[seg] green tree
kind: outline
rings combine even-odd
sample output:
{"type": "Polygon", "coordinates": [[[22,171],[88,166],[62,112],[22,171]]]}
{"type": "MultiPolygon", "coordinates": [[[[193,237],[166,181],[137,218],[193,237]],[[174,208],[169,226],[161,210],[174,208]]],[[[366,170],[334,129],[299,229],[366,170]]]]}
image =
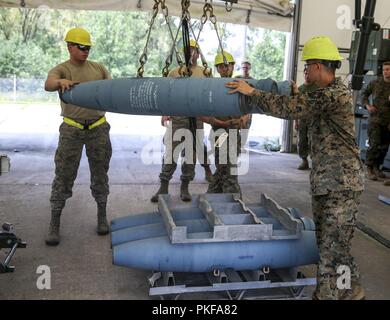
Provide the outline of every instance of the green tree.
{"type": "Polygon", "coordinates": [[[269,30],[257,31],[259,30],[249,30],[251,31],[248,37],[248,56],[252,64],[251,75],[257,79],[270,78],[279,81],[283,80],[283,74],[285,55],[286,35],[280,32],[269,30]],[[255,38],[262,38],[261,42],[256,42],[255,38]]]}

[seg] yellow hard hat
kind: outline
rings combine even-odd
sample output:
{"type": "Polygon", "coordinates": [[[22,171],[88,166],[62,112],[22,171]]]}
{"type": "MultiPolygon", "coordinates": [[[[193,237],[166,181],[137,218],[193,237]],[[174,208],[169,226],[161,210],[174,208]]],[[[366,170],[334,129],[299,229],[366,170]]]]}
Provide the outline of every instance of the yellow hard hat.
{"type": "Polygon", "coordinates": [[[225,62],[224,57],[225,55],[226,62],[229,63],[235,63],[234,57],[229,53],[227,51],[223,51],[223,55],[221,52],[217,54],[217,56],[215,58],[215,66],[219,65],[220,64],[224,64],[225,62]]]}
{"type": "Polygon", "coordinates": [[[314,37],[305,43],[302,54],[302,61],[313,60],[313,59],[333,61],[340,61],[344,58],[340,55],[338,48],[328,36],[318,36],[314,37]]]}
{"type": "Polygon", "coordinates": [[[200,48],[199,47],[199,46],[197,42],[195,41],[197,40],[191,39],[190,40],[190,47],[200,48]]]}
{"type": "Polygon", "coordinates": [[[81,28],[71,28],[67,33],[65,37],[64,41],[83,45],[90,46],[92,45],[91,41],[91,37],[89,33],[85,29],[81,28]]]}

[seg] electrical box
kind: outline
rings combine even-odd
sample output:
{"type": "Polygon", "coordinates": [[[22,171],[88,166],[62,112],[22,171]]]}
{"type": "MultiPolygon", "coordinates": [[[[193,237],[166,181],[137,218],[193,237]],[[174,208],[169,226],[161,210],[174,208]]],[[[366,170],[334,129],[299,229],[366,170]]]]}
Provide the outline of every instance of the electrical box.
{"type": "MultiPolygon", "coordinates": [[[[383,62],[390,60],[390,29],[382,29],[378,31],[372,31],[370,35],[369,42],[365,64],[364,68],[366,72],[373,71],[374,75],[382,74],[382,66],[383,62]]],[[[350,66],[350,73],[353,74],[354,69],[356,60],[361,32],[359,31],[354,31],[352,35],[351,49],[349,58],[350,66]]]]}
{"type": "Polygon", "coordinates": [[[10,158],[8,156],[4,155],[0,155],[0,175],[4,173],[8,173],[10,170],[10,158]]]}

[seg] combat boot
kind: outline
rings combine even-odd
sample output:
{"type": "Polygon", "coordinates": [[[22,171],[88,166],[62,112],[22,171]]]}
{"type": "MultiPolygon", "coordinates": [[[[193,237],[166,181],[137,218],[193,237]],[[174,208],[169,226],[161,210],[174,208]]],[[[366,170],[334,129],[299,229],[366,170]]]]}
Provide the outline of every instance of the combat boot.
{"type": "Polygon", "coordinates": [[[60,218],[62,210],[63,209],[53,209],[51,213],[51,220],[50,222],[49,231],[45,241],[47,245],[51,246],[55,246],[59,244],[60,240],[59,230],[60,228],[60,218]]]}
{"type": "Polygon", "coordinates": [[[369,166],[367,166],[367,175],[368,179],[375,181],[379,180],[378,179],[378,178],[374,171],[373,167],[369,166]]]}
{"type": "Polygon", "coordinates": [[[365,292],[363,288],[360,284],[356,282],[352,282],[351,285],[351,289],[345,291],[345,292],[340,299],[341,300],[364,300],[365,298],[365,292]]]}
{"type": "Polygon", "coordinates": [[[158,196],[161,194],[168,194],[169,181],[163,180],[161,180],[161,184],[159,189],[156,193],[156,194],[152,196],[151,201],[151,202],[156,203],[158,202],[158,196]]]}
{"type": "Polygon", "coordinates": [[[187,202],[192,200],[192,198],[189,192],[189,181],[182,181],[180,189],[180,196],[181,200],[187,202]]]}
{"type": "Polygon", "coordinates": [[[387,178],[386,177],[386,176],[378,167],[374,167],[373,170],[378,179],[378,180],[383,181],[383,179],[387,178]]]}
{"type": "Polygon", "coordinates": [[[298,167],[297,169],[300,170],[308,170],[309,168],[309,164],[307,158],[303,158],[302,161],[302,162],[298,167]]]}
{"type": "Polygon", "coordinates": [[[97,204],[97,231],[98,235],[104,235],[108,234],[110,230],[109,228],[109,224],[106,217],[106,202],[102,202],[97,204]]]}
{"type": "Polygon", "coordinates": [[[205,180],[209,182],[211,182],[212,174],[212,172],[209,165],[207,165],[203,168],[205,168],[205,180]]]}

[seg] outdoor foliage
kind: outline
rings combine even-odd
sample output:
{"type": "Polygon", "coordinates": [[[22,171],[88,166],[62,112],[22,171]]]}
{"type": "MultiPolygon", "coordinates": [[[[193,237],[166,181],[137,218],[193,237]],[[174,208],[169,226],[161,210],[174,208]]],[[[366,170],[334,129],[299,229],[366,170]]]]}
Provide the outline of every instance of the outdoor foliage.
{"type": "Polygon", "coordinates": [[[270,78],[279,81],[283,80],[283,71],[285,55],[286,34],[270,30],[261,30],[261,31],[251,30],[252,32],[248,40],[249,53],[248,56],[252,64],[252,76],[257,79],[270,78]],[[263,31],[261,42],[256,42],[255,38],[259,38],[258,33],[263,31]]]}
{"type": "MultiPolygon", "coordinates": [[[[100,62],[108,68],[114,78],[135,76],[139,65],[139,58],[145,45],[149,25],[151,17],[151,13],[133,12],[81,11],[42,9],[14,9],[0,8],[0,40],[2,44],[0,48],[0,78],[16,77],[25,78],[45,78],[51,68],[69,58],[63,38],[67,30],[73,27],[84,27],[92,34],[94,45],[91,51],[90,59],[100,62]]],[[[251,30],[248,41],[248,57],[253,61],[253,77],[258,78],[272,77],[277,80],[282,79],[284,58],[285,35],[277,32],[251,30]],[[259,36],[264,36],[260,42],[255,38],[259,36]]],[[[160,76],[172,44],[171,38],[165,20],[159,15],[156,20],[152,31],[148,49],[148,59],[145,69],[145,76],[160,76]]],[[[220,34],[224,46],[228,45],[231,34],[225,24],[220,23],[220,34]]],[[[215,53],[205,52],[208,56],[208,62],[212,64],[215,53]]],[[[173,30],[177,29],[178,18],[171,18],[173,30]]],[[[216,51],[219,43],[215,41],[216,51]]]]}

